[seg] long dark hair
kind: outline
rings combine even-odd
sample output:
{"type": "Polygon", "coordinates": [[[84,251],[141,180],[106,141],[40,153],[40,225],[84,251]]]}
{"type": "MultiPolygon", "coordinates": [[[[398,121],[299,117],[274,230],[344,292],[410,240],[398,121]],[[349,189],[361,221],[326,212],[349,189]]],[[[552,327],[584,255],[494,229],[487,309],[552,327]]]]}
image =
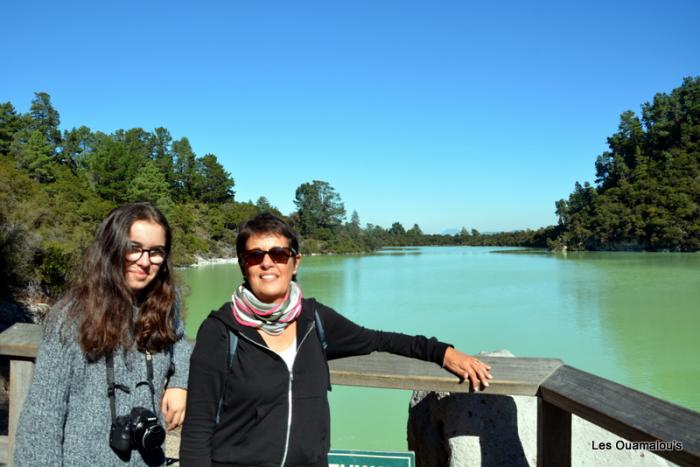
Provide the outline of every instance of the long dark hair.
{"type": "Polygon", "coordinates": [[[147,203],[134,203],[121,206],[111,211],[99,227],[94,240],[84,254],[81,271],[64,299],[68,313],[64,316],[63,327],[77,325],[77,340],[85,354],[92,360],[113,352],[119,347],[129,349],[135,344],[140,351],[160,352],[178,339],[174,327],[173,313],[176,300],[176,294],[170,257],[172,237],[170,228],[166,218],[157,208],[147,203]],[[151,283],[136,296],[128,286],[125,277],[126,252],[129,245],[129,232],[135,221],[150,221],[159,225],[165,230],[166,244],[166,258],[151,283]],[[140,308],[135,317],[134,306],[140,308]]]}

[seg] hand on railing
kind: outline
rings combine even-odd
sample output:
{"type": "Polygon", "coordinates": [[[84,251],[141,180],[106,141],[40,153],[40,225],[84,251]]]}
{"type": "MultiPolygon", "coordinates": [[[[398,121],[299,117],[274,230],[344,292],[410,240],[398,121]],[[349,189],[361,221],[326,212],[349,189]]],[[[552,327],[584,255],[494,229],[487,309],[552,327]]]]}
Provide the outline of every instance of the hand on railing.
{"type": "Polygon", "coordinates": [[[474,357],[467,355],[450,346],[446,351],[443,360],[443,367],[458,376],[464,381],[469,380],[471,383],[472,390],[476,392],[480,390],[482,384],[485,388],[489,386],[488,380],[493,378],[490,372],[491,367],[474,357]]]}

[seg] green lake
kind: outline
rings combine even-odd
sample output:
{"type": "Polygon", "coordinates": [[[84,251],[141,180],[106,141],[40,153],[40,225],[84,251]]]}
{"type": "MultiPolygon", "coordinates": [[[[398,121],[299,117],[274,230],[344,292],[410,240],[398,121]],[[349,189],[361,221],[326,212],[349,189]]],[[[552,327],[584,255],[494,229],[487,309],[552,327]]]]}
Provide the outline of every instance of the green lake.
{"type": "MultiPolygon", "coordinates": [[[[517,356],[559,358],[566,363],[695,410],[700,409],[700,254],[662,253],[582,253],[556,254],[488,247],[423,247],[385,250],[370,256],[305,256],[297,278],[305,296],[314,297],[365,327],[434,336],[472,354],[484,350],[508,349],[517,356]]],[[[403,391],[335,386],[330,394],[332,417],[332,448],[340,449],[406,450],[406,424],[410,391],[403,391]]],[[[190,288],[186,323],[188,336],[194,338],[199,325],[211,309],[218,309],[242,279],[236,263],[179,270],[180,277],[190,288]]]]}

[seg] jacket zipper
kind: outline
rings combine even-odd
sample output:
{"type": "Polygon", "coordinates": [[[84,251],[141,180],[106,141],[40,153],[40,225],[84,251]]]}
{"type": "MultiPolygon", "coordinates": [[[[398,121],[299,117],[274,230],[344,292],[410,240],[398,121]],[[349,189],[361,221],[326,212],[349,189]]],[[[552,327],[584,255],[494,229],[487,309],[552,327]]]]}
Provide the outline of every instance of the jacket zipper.
{"type": "MultiPolygon", "coordinates": [[[[293,370],[294,364],[296,360],[296,354],[292,366],[289,370],[288,403],[288,416],[286,437],[283,457],[281,463],[281,467],[284,467],[285,465],[288,453],[290,437],[291,433],[292,415],[292,404],[293,400],[292,396],[293,374],[293,370]]],[[[297,355],[301,346],[315,326],[315,323],[312,323],[300,342],[297,346],[297,355]]]]}
{"type": "MultiPolygon", "coordinates": [[[[284,467],[287,458],[291,433],[292,413],[292,399],[293,371],[294,361],[291,369],[288,369],[289,376],[288,393],[288,416],[284,452],[280,466],[284,467]]],[[[310,333],[315,327],[315,322],[311,325],[297,346],[297,353],[304,342],[310,333]]],[[[268,347],[258,343],[241,333],[240,335],[248,341],[255,345],[268,351],[274,352],[268,347]]]]}

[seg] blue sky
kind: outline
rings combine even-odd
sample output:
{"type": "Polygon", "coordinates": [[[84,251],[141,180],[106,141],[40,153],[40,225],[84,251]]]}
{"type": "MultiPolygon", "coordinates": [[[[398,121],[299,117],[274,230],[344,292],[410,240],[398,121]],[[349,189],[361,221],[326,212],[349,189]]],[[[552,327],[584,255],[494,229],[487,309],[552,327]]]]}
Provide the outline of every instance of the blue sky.
{"type": "Polygon", "coordinates": [[[554,202],[570,194],[575,181],[593,181],[595,157],[606,149],[606,138],[616,130],[620,114],[680,85],[683,77],[700,75],[700,3],[695,0],[552,2],[383,1],[115,2],[39,2],[28,0],[0,4],[4,41],[0,74],[0,101],[11,101],[19,111],[27,111],[35,90],[48,92],[61,115],[63,129],[82,125],[108,133],[120,128],[168,128],[175,138],[188,137],[197,155],[214,153],[235,179],[236,198],[242,201],[265,196],[286,214],[294,210],[294,190],[302,183],[316,179],[329,182],[340,194],[349,214],[356,209],[362,222],[388,226],[395,221],[433,233],[463,226],[488,231],[534,228],[555,223],[554,202]]]}

